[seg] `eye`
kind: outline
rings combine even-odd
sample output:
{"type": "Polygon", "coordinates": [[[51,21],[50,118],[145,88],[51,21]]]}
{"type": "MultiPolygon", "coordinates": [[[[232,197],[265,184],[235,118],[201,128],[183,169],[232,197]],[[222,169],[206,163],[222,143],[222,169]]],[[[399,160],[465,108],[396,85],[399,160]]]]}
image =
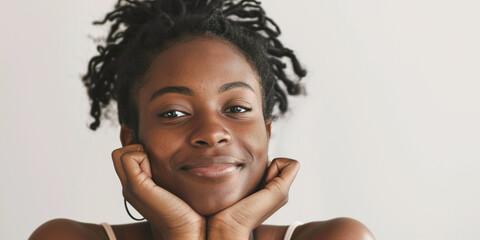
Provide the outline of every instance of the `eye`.
{"type": "Polygon", "coordinates": [[[229,107],[224,111],[227,113],[242,113],[251,111],[251,108],[244,107],[240,106],[231,106],[233,107],[229,107]]]}
{"type": "Polygon", "coordinates": [[[172,110],[170,111],[165,112],[157,115],[160,117],[165,118],[176,118],[185,116],[190,115],[186,113],[181,111],[176,110],[172,110]]]}

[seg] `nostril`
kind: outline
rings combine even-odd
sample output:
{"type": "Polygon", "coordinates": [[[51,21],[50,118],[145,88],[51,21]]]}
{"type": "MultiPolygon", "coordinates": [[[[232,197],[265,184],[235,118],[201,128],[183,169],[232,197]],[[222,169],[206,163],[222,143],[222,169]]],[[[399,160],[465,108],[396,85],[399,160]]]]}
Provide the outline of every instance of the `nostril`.
{"type": "Polygon", "coordinates": [[[219,143],[226,143],[227,141],[227,139],[223,139],[219,141],[217,142],[219,143]]]}
{"type": "Polygon", "coordinates": [[[208,145],[208,143],[206,141],[198,140],[197,139],[196,144],[201,145],[208,145]]]}

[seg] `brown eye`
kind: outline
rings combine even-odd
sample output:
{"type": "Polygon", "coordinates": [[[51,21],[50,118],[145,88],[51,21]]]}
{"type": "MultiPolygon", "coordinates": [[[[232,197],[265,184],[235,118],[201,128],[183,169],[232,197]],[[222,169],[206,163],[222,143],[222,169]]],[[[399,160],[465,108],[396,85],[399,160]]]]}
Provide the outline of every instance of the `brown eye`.
{"type": "Polygon", "coordinates": [[[251,108],[241,107],[243,106],[231,106],[233,107],[229,107],[224,111],[227,113],[242,113],[251,111],[251,108]]]}
{"type": "Polygon", "coordinates": [[[189,114],[176,110],[172,110],[170,111],[165,112],[157,115],[160,117],[165,118],[176,118],[185,116],[189,115],[189,114]]]}

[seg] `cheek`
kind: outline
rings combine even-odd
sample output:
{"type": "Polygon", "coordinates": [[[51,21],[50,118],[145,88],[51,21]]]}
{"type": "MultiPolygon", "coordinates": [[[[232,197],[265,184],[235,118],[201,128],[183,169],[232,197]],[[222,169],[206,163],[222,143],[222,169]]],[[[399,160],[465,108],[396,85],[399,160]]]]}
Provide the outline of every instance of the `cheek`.
{"type": "Polygon", "coordinates": [[[173,184],[173,178],[171,164],[170,160],[171,160],[177,149],[179,149],[183,144],[180,135],[174,134],[170,131],[162,131],[154,128],[150,128],[140,136],[141,143],[143,144],[148,156],[153,177],[154,182],[160,186],[170,190],[173,184]]]}
{"type": "Polygon", "coordinates": [[[169,160],[170,150],[168,150],[172,148],[171,144],[174,142],[168,141],[164,138],[159,138],[152,134],[150,134],[142,141],[150,161],[151,168],[154,179],[159,175],[163,176],[166,174],[157,174],[158,171],[162,172],[166,172],[170,168],[169,164],[169,160]]]}
{"type": "Polygon", "coordinates": [[[268,140],[266,132],[264,127],[258,127],[253,131],[245,138],[247,147],[246,148],[252,156],[252,160],[251,169],[249,172],[247,179],[249,192],[253,192],[259,189],[260,185],[262,182],[268,162],[268,140]]]}
{"type": "Polygon", "coordinates": [[[168,164],[168,160],[178,147],[181,146],[181,139],[182,133],[179,133],[179,129],[167,129],[159,127],[157,123],[157,119],[150,117],[139,115],[139,139],[141,144],[144,145],[145,149],[147,152],[151,165],[163,165],[168,164]]]}
{"type": "Polygon", "coordinates": [[[237,137],[242,143],[244,147],[252,157],[254,162],[252,164],[260,168],[264,167],[268,161],[268,138],[265,125],[263,122],[257,123],[252,126],[247,127],[241,131],[237,137]]]}
{"type": "Polygon", "coordinates": [[[264,154],[266,155],[268,151],[268,138],[265,124],[263,122],[261,123],[256,123],[254,127],[249,129],[247,133],[247,137],[246,137],[248,142],[251,147],[252,151],[256,152],[259,154],[264,154]]]}

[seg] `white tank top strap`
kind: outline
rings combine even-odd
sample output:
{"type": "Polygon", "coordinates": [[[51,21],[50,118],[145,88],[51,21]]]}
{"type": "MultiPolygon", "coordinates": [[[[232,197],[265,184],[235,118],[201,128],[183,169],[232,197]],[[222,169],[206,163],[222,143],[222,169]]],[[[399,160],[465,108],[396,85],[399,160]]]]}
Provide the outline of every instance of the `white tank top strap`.
{"type": "Polygon", "coordinates": [[[304,224],[298,221],[293,223],[288,227],[283,239],[286,240],[290,240],[292,236],[294,231],[298,226],[304,224]]]}
{"type": "Polygon", "coordinates": [[[116,238],[113,230],[111,226],[107,223],[101,223],[100,225],[105,229],[105,233],[106,232],[109,239],[110,240],[116,240],[116,238]]]}

